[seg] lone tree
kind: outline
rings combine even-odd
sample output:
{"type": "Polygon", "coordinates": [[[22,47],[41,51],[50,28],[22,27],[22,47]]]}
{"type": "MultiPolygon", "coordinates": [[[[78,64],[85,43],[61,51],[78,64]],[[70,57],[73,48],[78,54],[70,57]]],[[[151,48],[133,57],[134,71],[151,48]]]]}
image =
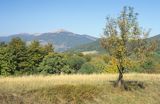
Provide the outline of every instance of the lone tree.
{"type": "Polygon", "coordinates": [[[104,34],[102,38],[101,39],[101,44],[104,49],[106,49],[106,50],[110,56],[116,60],[117,69],[119,73],[119,75],[118,79],[116,83],[116,86],[121,87],[123,84],[124,86],[123,75],[125,71],[125,70],[130,68],[130,66],[125,63],[127,63],[132,61],[135,60],[142,63],[145,62],[146,58],[150,58],[149,57],[154,50],[156,46],[155,42],[148,41],[147,38],[149,36],[150,30],[148,31],[146,31],[139,26],[137,19],[138,13],[135,13],[133,7],[124,7],[119,17],[115,18],[107,17],[106,20],[107,20],[105,29],[104,30],[104,34]]]}

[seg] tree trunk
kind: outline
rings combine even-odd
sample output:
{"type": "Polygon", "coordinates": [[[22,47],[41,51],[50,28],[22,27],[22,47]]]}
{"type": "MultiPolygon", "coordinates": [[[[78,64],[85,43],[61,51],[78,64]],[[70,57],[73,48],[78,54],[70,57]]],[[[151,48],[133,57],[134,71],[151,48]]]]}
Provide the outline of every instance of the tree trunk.
{"type": "Polygon", "coordinates": [[[119,76],[117,82],[117,86],[119,87],[123,86],[124,82],[123,84],[123,73],[119,73],[119,76]]]}
{"type": "Polygon", "coordinates": [[[124,84],[123,77],[123,73],[124,67],[121,67],[117,66],[119,72],[119,76],[117,80],[116,85],[118,87],[122,87],[124,84]]]}

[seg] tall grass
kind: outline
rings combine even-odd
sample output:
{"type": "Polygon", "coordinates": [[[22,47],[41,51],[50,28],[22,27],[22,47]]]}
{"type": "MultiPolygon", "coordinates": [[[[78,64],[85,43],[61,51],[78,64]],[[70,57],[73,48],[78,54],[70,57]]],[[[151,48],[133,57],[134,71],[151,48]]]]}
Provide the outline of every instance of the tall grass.
{"type": "MultiPolygon", "coordinates": [[[[74,75],[51,75],[45,76],[41,75],[31,76],[11,77],[1,77],[0,80],[0,85],[1,85],[0,89],[14,90],[19,89],[19,90],[23,89],[28,90],[42,88],[47,86],[48,87],[56,85],[68,84],[72,85],[83,84],[101,84],[108,83],[108,81],[112,81],[116,80],[118,75],[116,74],[95,74],[87,75],[78,74],[74,75]]],[[[160,81],[160,75],[158,74],[141,74],[133,73],[131,74],[124,74],[124,79],[127,80],[147,81],[160,81]]]]}
{"type": "Polygon", "coordinates": [[[137,81],[141,81],[145,83],[146,87],[145,89],[126,92],[125,90],[124,92],[116,89],[111,85],[110,81],[114,81],[118,78],[118,74],[99,74],[83,75],[79,74],[73,75],[50,75],[46,76],[42,75],[25,76],[13,77],[15,76],[5,77],[0,77],[0,104],[160,104],[159,95],[160,97],[160,75],[158,74],[142,74],[133,73],[129,74],[125,74],[124,77],[125,80],[137,81]]]}

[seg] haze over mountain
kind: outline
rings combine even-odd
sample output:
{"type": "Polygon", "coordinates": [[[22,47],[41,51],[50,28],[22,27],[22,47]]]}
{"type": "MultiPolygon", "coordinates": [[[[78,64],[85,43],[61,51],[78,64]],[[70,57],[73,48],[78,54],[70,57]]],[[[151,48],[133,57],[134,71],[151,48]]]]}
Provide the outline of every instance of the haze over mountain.
{"type": "Polygon", "coordinates": [[[53,32],[40,33],[36,34],[24,33],[15,34],[13,35],[0,37],[0,41],[2,41],[9,42],[12,38],[16,37],[20,37],[21,39],[25,41],[29,44],[31,41],[36,40],[40,41],[41,45],[42,44],[52,43],[54,46],[56,51],[61,52],[65,51],[71,48],[73,48],[77,46],[85,44],[96,41],[97,39],[98,38],[94,37],[88,35],[78,34],[71,32],[61,29],[53,32]]]}

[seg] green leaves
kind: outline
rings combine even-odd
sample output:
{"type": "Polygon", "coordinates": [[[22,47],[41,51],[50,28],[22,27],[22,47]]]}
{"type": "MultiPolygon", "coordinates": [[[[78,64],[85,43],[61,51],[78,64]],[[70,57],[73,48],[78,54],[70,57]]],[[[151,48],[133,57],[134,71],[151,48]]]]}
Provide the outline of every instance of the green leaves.
{"type": "Polygon", "coordinates": [[[40,64],[38,68],[38,70],[40,73],[53,74],[67,73],[71,73],[71,69],[70,68],[67,64],[67,60],[66,60],[64,55],[63,54],[53,53],[49,53],[43,60],[40,64]]]}
{"type": "Polygon", "coordinates": [[[37,73],[37,68],[42,61],[45,56],[50,52],[53,52],[53,46],[49,44],[48,44],[44,46],[40,45],[41,44],[37,41],[32,41],[30,45],[26,45],[26,43],[22,40],[19,38],[13,38],[8,44],[2,43],[0,45],[0,74],[3,75],[7,75],[22,74],[26,74],[31,73],[29,74],[37,73]]]}
{"type": "Polygon", "coordinates": [[[81,73],[86,74],[90,74],[98,72],[97,71],[96,67],[90,63],[85,63],[85,65],[84,63],[79,71],[81,73]]]}
{"type": "Polygon", "coordinates": [[[75,55],[72,56],[67,59],[67,61],[68,65],[73,69],[74,69],[76,73],[86,61],[86,59],[82,57],[75,55]]]}
{"type": "Polygon", "coordinates": [[[116,59],[118,67],[120,67],[120,69],[127,69],[131,66],[130,65],[126,65],[126,60],[128,59],[141,62],[145,62],[144,61],[149,55],[154,49],[156,45],[146,41],[149,34],[149,31],[145,31],[141,28],[140,27],[137,20],[137,13],[134,12],[134,8],[130,7],[124,7],[122,11],[119,16],[120,17],[114,18],[108,17],[106,21],[107,21],[106,26],[104,30],[104,35],[101,40],[101,44],[104,49],[106,49],[109,54],[116,59]]]}

